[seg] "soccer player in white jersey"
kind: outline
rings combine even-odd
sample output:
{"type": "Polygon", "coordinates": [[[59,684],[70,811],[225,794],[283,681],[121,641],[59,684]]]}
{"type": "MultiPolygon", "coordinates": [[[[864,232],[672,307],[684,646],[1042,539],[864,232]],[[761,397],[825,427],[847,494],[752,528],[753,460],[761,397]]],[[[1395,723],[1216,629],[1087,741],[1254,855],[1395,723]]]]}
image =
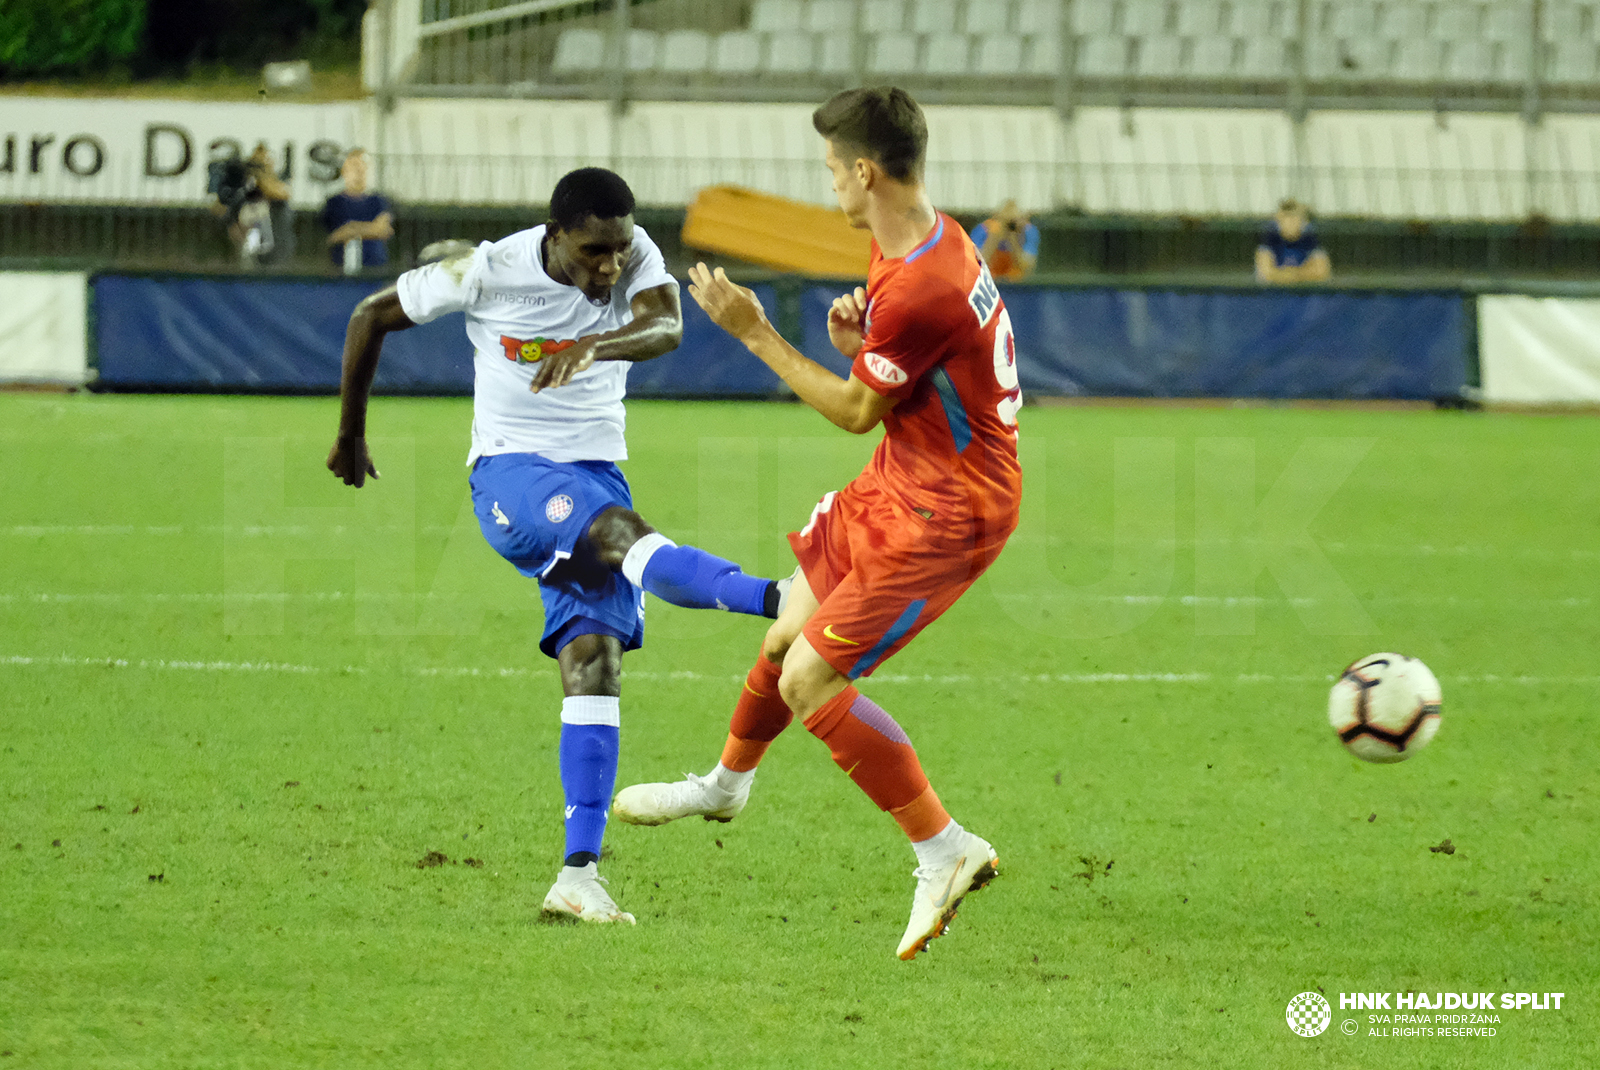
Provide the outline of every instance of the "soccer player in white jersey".
{"type": "Polygon", "coordinates": [[[546,617],[540,649],[558,662],[564,693],[559,759],[566,818],[565,863],[543,904],[545,915],[591,922],[635,922],[602,888],[597,866],[617,766],[621,656],[643,642],[643,590],[679,605],[777,617],[784,584],[744,574],[738,566],[693,547],[674,545],[633,511],[629,486],[615,463],[626,458],[623,399],[629,362],[651,359],[677,348],[682,336],[680,295],[657,247],[633,221],[634,197],[620,176],[600,168],[583,168],[561,178],[552,195],[548,223],[413,270],[358,305],[348,326],[343,359],[340,427],[326,466],[349,486],[379,476],[365,443],[367,403],[384,335],[461,310],[475,353],[474,416],[468,465],[475,510],[485,537],[522,575],[537,579],[546,617]]]}

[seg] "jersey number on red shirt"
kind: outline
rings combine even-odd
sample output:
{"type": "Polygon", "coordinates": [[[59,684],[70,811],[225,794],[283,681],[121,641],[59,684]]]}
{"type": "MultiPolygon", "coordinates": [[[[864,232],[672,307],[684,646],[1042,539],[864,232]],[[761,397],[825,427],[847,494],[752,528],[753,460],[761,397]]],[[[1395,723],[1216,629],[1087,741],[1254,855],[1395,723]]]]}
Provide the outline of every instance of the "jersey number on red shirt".
{"type": "Polygon", "coordinates": [[[969,304],[977,318],[980,328],[985,326],[999,308],[999,317],[995,330],[994,369],[998,385],[1007,395],[997,404],[997,412],[1003,426],[1015,427],[1022,400],[1015,360],[1015,342],[1008,311],[1002,307],[999,293],[988,266],[980,261],[979,274],[969,295],[969,304]]]}

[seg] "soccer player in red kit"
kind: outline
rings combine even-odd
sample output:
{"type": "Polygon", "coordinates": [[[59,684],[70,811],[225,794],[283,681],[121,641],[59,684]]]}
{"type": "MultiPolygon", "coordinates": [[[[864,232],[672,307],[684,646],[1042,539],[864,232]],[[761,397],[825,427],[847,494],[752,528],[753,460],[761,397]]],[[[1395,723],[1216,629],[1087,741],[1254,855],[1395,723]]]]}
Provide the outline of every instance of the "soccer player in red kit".
{"type": "Polygon", "coordinates": [[[842,490],[823,497],[803,530],[788,536],[801,566],[784,610],[770,630],[738,701],[721,761],[711,774],[675,783],[634,785],[618,794],[613,811],[625,821],[652,825],[694,814],[726,822],[745,806],[754,772],[769,744],[796,716],[829,746],[835,762],[906,831],[919,859],[913,910],[896,955],[910,960],[946,928],[962,898],[994,877],[999,859],[989,843],[952,820],[929,783],[907,735],[892,717],[855,686],[952,605],[995,559],[1017,524],[1022,479],[1016,451],[1016,414],[1021,403],[1009,317],[979,253],[959,223],[933,209],[921,179],[928,131],[921,110],[903,90],[891,88],[846,90],[814,112],[839,203],[852,225],[872,230],[873,244],[867,286],[835,300],[827,322],[831,341],[854,363],[845,380],[785,344],[750,291],[699,265],[691,271],[690,294],[720,326],[738,338],[828,420],[858,435],[882,424],[886,432],[865,471],[842,490]]]}

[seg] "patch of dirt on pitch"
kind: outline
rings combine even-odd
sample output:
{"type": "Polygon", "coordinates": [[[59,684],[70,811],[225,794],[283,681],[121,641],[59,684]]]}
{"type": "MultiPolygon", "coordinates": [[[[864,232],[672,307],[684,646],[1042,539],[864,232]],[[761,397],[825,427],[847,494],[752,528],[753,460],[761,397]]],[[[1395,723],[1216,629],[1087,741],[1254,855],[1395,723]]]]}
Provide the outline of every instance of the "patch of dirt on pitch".
{"type": "Polygon", "coordinates": [[[419,869],[424,869],[442,866],[450,863],[450,858],[441,852],[431,850],[413,864],[419,869]]]}
{"type": "Polygon", "coordinates": [[[1440,844],[1428,848],[1431,853],[1442,853],[1448,855],[1455,855],[1457,848],[1447,836],[1440,844]]]}

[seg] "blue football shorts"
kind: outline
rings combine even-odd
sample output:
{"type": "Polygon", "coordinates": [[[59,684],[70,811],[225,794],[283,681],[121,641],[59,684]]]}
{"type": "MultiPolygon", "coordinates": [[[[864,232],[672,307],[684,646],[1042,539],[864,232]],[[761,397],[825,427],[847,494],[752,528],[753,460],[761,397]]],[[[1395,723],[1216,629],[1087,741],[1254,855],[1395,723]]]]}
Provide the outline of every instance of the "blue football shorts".
{"type": "Polygon", "coordinates": [[[618,466],[604,461],[555,462],[533,453],[511,453],[479,457],[469,477],[476,516],[487,542],[524,575],[538,580],[545,621],[540,650],[553,658],[568,641],[582,634],[612,635],[622,641],[624,651],[642,646],[644,623],[643,591],[596,559],[583,537],[596,516],[614,505],[632,509],[631,490],[618,466]]]}

